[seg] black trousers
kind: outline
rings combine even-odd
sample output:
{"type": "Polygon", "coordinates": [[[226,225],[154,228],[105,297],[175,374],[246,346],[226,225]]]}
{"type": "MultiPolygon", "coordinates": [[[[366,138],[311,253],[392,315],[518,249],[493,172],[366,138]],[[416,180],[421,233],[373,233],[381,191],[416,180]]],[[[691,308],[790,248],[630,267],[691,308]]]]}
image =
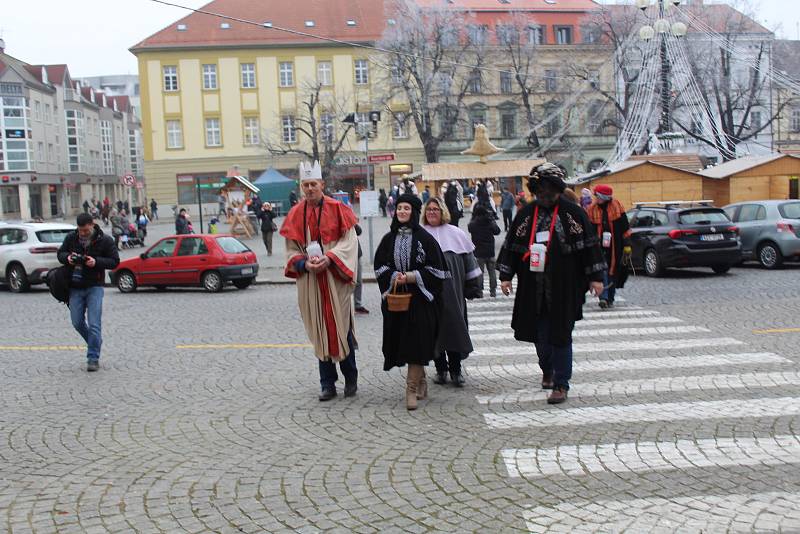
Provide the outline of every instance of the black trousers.
{"type": "Polygon", "coordinates": [[[461,373],[461,366],[462,354],[457,352],[448,351],[444,351],[439,354],[439,357],[434,360],[435,366],[438,374],[444,374],[448,372],[455,373],[461,373]]]}
{"type": "Polygon", "coordinates": [[[513,210],[509,209],[507,210],[503,210],[503,216],[505,231],[508,231],[508,229],[511,224],[513,219],[512,216],[512,211],[513,210]]]}

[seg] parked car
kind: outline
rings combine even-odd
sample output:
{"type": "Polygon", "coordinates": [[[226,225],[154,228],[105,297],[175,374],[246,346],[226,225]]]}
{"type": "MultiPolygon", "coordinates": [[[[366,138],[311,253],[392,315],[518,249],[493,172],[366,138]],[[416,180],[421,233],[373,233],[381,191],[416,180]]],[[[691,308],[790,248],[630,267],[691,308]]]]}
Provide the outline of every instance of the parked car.
{"type": "Polygon", "coordinates": [[[632,260],[635,268],[642,268],[648,276],[662,276],[666,268],[709,267],[717,274],[726,273],[732,266],[741,262],[741,247],[738,228],[732,223],[724,211],[708,202],[690,203],[658,203],[637,204],[628,214],[632,233],[632,260]]]}
{"type": "Polygon", "coordinates": [[[75,229],[75,226],[61,223],[0,223],[0,283],[7,284],[12,292],[25,292],[33,285],[45,283],[47,273],[60,265],[56,253],[67,234],[75,229]]]}
{"type": "Polygon", "coordinates": [[[800,200],[769,200],[734,203],[723,208],[731,220],[739,227],[744,260],[757,260],[764,268],[773,269],[781,266],[784,260],[800,260],[800,200]]]}
{"type": "Polygon", "coordinates": [[[255,281],[259,268],[255,253],[234,236],[221,234],[190,234],[169,236],[160,240],[139,256],[122,261],[111,274],[112,281],[122,293],[131,293],[141,286],[152,286],[161,289],[171,286],[200,286],[211,292],[221,291],[226,283],[231,282],[239,289],[245,289],[255,281]]]}

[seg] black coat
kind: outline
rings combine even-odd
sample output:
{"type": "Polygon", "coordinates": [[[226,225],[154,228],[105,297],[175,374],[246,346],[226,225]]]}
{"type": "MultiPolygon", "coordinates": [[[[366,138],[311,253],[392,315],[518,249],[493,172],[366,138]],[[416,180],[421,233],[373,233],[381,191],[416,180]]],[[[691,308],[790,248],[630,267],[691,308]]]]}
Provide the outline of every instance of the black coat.
{"type": "MultiPolygon", "coordinates": [[[[525,254],[528,250],[534,216],[535,203],[529,204],[519,211],[510,228],[498,258],[499,277],[501,281],[511,281],[515,275],[518,280],[511,326],[518,341],[538,342],[536,324],[540,318],[550,319],[549,342],[554,345],[563,346],[571,343],[575,322],[583,318],[582,309],[590,281],[602,281],[605,267],[599,241],[584,210],[572,202],[561,199],[558,204],[559,209],[557,225],[548,251],[545,273],[531,272],[525,254]]],[[[548,229],[544,224],[546,217],[540,209],[539,231],[548,229]]]]}
{"type": "Polygon", "coordinates": [[[482,259],[495,257],[495,241],[494,236],[499,235],[501,231],[494,219],[487,215],[479,215],[473,217],[468,226],[472,241],[475,246],[474,257],[482,259]]]}
{"type": "Polygon", "coordinates": [[[73,253],[89,256],[95,259],[96,265],[92,268],[84,266],[83,282],[79,284],[71,283],[71,286],[83,288],[103,285],[105,281],[105,271],[116,268],[120,261],[117,247],[113,238],[105,234],[98,225],[94,225],[94,231],[89,243],[88,247],[84,248],[79,241],[77,230],[69,233],[58,250],[57,257],[60,263],[67,265],[70,271],[70,277],[74,268],[68,264],[68,257],[73,253]]]}
{"type": "Polygon", "coordinates": [[[175,232],[177,235],[190,234],[189,228],[189,224],[186,218],[179,215],[175,221],[175,232]]]}
{"type": "Polygon", "coordinates": [[[268,210],[261,210],[257,215],[261,222],[260,228],[262,233],[270,233],[276,231],[273,227],[273,222],[276,217],[274,211],[268,210]]]}

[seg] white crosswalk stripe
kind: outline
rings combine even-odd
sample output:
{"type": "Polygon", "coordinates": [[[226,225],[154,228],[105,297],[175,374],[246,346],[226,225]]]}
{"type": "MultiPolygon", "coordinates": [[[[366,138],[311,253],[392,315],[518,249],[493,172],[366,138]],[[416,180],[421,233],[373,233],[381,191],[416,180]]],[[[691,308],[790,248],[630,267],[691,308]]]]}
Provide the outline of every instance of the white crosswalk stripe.
{"type": "Polygon", "coordinates": [[[649,422],[752,417],[775,417],[800,414],[800,398],[794,397],[763,399],[732,399],[716,401],[706,401],[620,405],[552,410],[547,409],[500,414],[496,413],[483,414],[487,424],[493,428],[519,428],[573,426],[604,424],[649,422]]]}
{"type": "MultiPolygon", "coordinates": [[[[679,376],[639,379],[628,379],[618,382],[576,383],[570,390],[570,399],[582,399],[604,397],[629,398],[636,395],[672,392],[705,391],[715,391],[723,389],[755,389],[784,386],[800,386],[800,372],[770,372],[763,373],[723,374],[679,376]]],[[[481,404],[495,404],[532,402],[547,399],[548,391],[533,391],[529,389],[515,392],[490,396],[480,395],[475,398],[481,404]]],[[[789,361],[779,357],[782,361],[789,361]]],[[[759,364],[763,362],[752,362],[759,364]]]]}
{"type": "Polygon", "coordinates": [[[785,532],[797,532],[800,528],[800,493],[780,492],[765,492],[744,494],[706,495],[670,498],[653,497],[627,500],[600,500],[595,502],[582,500],[564,500],[553,506],[540,505],[523,512],[528,530],[534,533],[555,531],[577,534],[601,532],[680,532],[684,533],[715,532],[775,532],[776,517],[780,521],[782,515],[787,523],[780,529],[785,532]],[[570,520],[570,528],[563,528],[566,520],[570,520]]]}
{"type": "MultiPolygon", "coordinates": [[[[627,307],[625,311],[586,312],[583,313],[584,320],[597,319],[610,319],[641,317],[651,317],[662,315],[658,311],[645,310],[635,307],[627,307]]],[[[508,310],[496,311],[494,310],[490,311],[468,312],[470,324],[481,322],[489,322],[495,320],[507,319],[509,325],[514,311],[510,308],[508,310]]],[[[579,321],[576,326],[580,326],[585,321],[579,321]]]]}
{"type": "MultiPolygon", "coordinates": [[[[704,327],[689,325],[684,326],[667,326],[632,328],[606,328],[585,330],[581,329],[576,329],[573,333],[573,338],[594,337],[610,337],[643,336],[697,333],[705,333],[711,331],[704,327]]],[[[475,337],[474,341],[491,341],[506,340],[510,341],[514,340],[513,332],[503,332],[505,333],[485,334],[481,334],[475,337]]]]}
{"type": "MultiPolygon", "coordinates": [[[[576,330],[589,328],[604,327],[610,325],[633,324],[658,324],[679,323],[684,322],[680,319],[675,317],[657,317],[640,317],[636,318],[626,317],[606,319],[596,319],[584,320],[576,323],[576,330]]],[[[496,330],[510,330],[510,316],[507,321],[499,321],[484,325],[484,321],[479,321],[480,324],[470,325],[470,332],[478,332],[496,330]]]]}
{"type": "MultiPolygon", "coordinates": [[[[606,359],[598,359],[580,360],[574,363],[574,371],[582,373],[633,370],[662,369],[681,369],[714,366],[747,365],[761,365],[771,363],[784,363],[790,361],[777,354],[766,352],[764,353],[739,353],[681,356],[666,356],[646,358],[606,359]]],[[[532,363],[509,364],[497,364],[474,366],[465,366],[466,372],[471,375],[502,377],[526,377],[541,374],[538,364],[532,363]]]]}
{"type": "Polygon", "coordinates": [[[797,436],[784,435],[764,438],[726,438],[687,440],[677,440],[673,442],[639,442],[586,445],[564,445],[553,448],[535,449],[504,449],[502,454],[509,476],[530,478],[557,475],[572,476],[606,472],[619,473],[676,469],[757,465],[775,465],[800,463],[800,441],[797,436]]]}
{"type": "MultiPolygon", "coordinates": [[[[727,337],[720,338],[678,339],[604,342],[586,343],[573,343],[573,353],[607,352],[677,350],[695,348],[743,345],[742,341],[727,337]]],[[[472,353],[477,356],[517,355],[531,355],[536,351],[531,343],[520,343],[516,345],[489,346],[480,348],[472,353]]]]}

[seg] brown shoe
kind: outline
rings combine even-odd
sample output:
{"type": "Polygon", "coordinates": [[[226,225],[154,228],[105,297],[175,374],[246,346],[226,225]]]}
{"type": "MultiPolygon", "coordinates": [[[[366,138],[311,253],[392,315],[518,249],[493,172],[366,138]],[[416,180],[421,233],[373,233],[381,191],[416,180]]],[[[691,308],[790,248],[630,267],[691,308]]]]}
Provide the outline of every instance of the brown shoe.
{"type": "Polygon", "coordinates": [[[423,367],[419,365],[409,364],[408,366],[406,388],[406,404],[407,410],[411,411],[416,410],[418,406],[417,401],[417,391],[420,379],[420,375],[419,371],[423,367]]]}
{"type": "Polygon", "coordinates": [[[552,375],[543,375],[541,383],[541,388],[544,389],[552,389],[554,388],[554,384],[553,380],[552,375]]]}
{"type": "Polygon", "coordinates": [[[568,393],[566,389],[562,387],[556,387],[550,395],[547,400],[547,404],[560,404],[566,402],[568,393]]]}
{"type": "Polygon", "coordinates": [[[418,400],[423,400],[427,399],[428,387],[426,374],[425,369],[423,366],[421,375],[418,384],[417,391],[416,395],[418,400]]]}

